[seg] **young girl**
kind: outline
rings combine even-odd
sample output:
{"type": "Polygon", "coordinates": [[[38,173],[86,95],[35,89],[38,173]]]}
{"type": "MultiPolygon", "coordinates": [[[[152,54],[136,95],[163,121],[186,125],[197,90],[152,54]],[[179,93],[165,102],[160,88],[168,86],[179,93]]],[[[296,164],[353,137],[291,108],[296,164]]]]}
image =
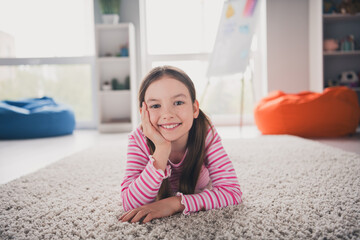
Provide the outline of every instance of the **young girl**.
{"type": "Polygon", "coordinates": [[[232,164],[223,147],[219,136],[207,117],[199,108],[199,104],[197,100],[193,83],[186,73],[176,67],[165,66],[153,68],[144,79],[140,87],[139,96],[141,119],[141,126],[129,135],[129,139],[126,170],[122,185],[121,194],[124,210],[128,211],[120,217],[121,221],[142,222],[146,223],[153,219],[172,215],[182,211],[186,216],[191,212],[224,207],[241,203],[241,197],[242,193],[232,164]]]}

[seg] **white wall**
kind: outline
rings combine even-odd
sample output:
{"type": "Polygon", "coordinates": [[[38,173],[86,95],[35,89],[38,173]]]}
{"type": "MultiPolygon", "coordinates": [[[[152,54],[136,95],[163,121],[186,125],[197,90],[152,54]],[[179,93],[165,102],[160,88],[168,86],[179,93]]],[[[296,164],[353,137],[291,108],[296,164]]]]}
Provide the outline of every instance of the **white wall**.
{"type": "Polygon", "coordinates": [[[255,33],[257,37],[257,48],[255,52],[253,52],[254,67],[253,72],[254,96],[254,101],[257,102],[263,97],[267,95],[268,91],[267,80],[267,60],[266,62],[267,56],[267,40],[266,31],[267,27],[266,22],[266,9],[267,1],[265,0],[258,1],[260,13],[255,33]]]}
{"type": "Polygon", "coordinates": [[[323,92],[323,59],[322,50],[323,46],[322,39],[323,26],[322,17],[322,0],[309,0],[309,85],[310,91],[323,92]]]}
{"type": "Polygon", "coordinates": [[[267,34],[267,59],[267,91],[280,90],[289,93],[295,93],[301,91],[309,90],[309,32],[308,21],[309,17],[308,10],[308,0],[267,0],[266,6],[267,34]]]}

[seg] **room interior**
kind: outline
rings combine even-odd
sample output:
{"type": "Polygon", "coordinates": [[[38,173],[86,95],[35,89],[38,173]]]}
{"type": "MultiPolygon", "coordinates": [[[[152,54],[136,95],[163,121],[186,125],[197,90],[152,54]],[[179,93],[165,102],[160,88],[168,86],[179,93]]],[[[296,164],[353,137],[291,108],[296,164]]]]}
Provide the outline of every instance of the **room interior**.
{"type": "MultiPolygon", "coordinates": [[[[79,239],[159,239],[197,239],[201,238],[254,239],[280,238],[285,239],[342,238],[355,239],[360,237],[360,212],[359,191],[360,149],[359,104],[355,110],[344,105],[343,111],[352,113],[335,119],[342,125],[349,125],[348,117],[357,121],[349,133],[336,136],[302,135],[285,132],[266,134],[259,124],[260,118],[254,111],[261,101],[271,93],[278,91],[288,94],[284,101],[289,101],[300,93],[308,91],[320,95],[327,87],[339,85],[332,80],[339,72],[355,72],[360,79],[360,35],[356,35],[360,21],[360,7],[355,15],[340,12],[335,20],[323,9],[333,7],[328,0],[255,0],[257,12],[256,27],[253,32],[257,37],[257,48],[252,52],[250,64],[243,71],[228,78],[201,76],[195,84],[200,90],[197,94],[201,104],[211,117],[229,155],[232,159],[244,194],[243,205],[199,212],[189,216],[179,214],[166,218],[154,220],[146,226],[139,224],[121,224],[115,219],[122,214],[120,195],[120,185],[125,166],[128,136],[141,122],[137,100],[137,89],[144,75],[155,65],[178,63],[196,77],[201,75],[191,71],[198,67],[204,76],[215,50],[191,53],[162,53],[158,50],[151,50],[150,40],[158,30],[150,25],[151,10],[155,12],[148,2],[166,3],[152,0],[122,0],[118,12],[121,19],[106,24],[102,16],[101,1],[93,0],[87,10],[91,10],[87,19],[91,19],[92,46],[93,55],[71,59],[67,57],[68,64],[87,64],[88,82],[84,88],[87,92],[87,118],[79,118],[75,110],[75,129],[68,135],[15,139],[0,139],[0,202],[0,239],[54,239],[58,238],[79,239]],[[341,36],[355,35],[355,48],[341,55],[341,51],[329,52],[323,50],[324,40],[341,36]],[[225,81],[236,84],[237,90],[227,96],[217,84],[225,81]],[[233,113],[220,109],[228,103],[220,100],[229,98],[236,102],[233,113]],[[219,108],[210,106],[216,101],[220,101],[219,108]],[[348,30],[341,28],[342,21],[347,23],[348,30]],[[112,45],[120,46],[116,53],[111,49],[112,45]],[[337,29],[332,32],[332,25],[337,29]]],[[[38,57],[13,59],[1,56],[4,52],[0,45],[0,67],[57,64],[62,60],[38,57]]],[[[212,46],[216,45],[222,30],[221,21],[232,5],[237,15],[236,5],[240,0],[217,2],[224,10],[218,12],[218,21],[212,46]]],[[[360,102],[360,82],[358,86],[348,86],[354,93],[356,103],[360,102]]],[[[39,94],[33,97],[47,96],[39,82],[39,94]]],[[[307,118],[311,123],[312,116],[303,116],[304,125],[308,126],[307,118]]],[[[8,76],[0,71],[0,82],[8,76]]],[[[319,125],[309,132],[319,132],[319,125]]],[[[328,111],[333,118],[334,107],[328,111]]],[[[3,34],[0,27],[0,39],[5,39],[3,34]]],[[[16,99],[7,99],[0,95],[0,101],[16,99]]],[[[323,122],[324,128],[333,122],[323,122]]],[[[185,1],[184,6],[189,8],[189,1],[185,1]]],[[[198,6],[207,6],[204,0],[198,6]]],[[[270,119],[267,114],[262,121],[270,119]]],[[[334,1],[339,4],[346,1],[334,1]]]]}

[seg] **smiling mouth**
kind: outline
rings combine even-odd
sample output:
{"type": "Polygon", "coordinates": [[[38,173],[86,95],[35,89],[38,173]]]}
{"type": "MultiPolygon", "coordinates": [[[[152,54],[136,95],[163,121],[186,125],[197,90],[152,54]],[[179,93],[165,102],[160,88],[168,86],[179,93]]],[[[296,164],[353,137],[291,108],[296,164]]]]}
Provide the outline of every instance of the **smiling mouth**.
{"type": "Polygon", "coordinates": [[[171,124],[163,125],[159,125],[160,127],[165,129],[170,130],[175,128],[181,125],[181,123],[176,123],[178,124],[171,124]]]}

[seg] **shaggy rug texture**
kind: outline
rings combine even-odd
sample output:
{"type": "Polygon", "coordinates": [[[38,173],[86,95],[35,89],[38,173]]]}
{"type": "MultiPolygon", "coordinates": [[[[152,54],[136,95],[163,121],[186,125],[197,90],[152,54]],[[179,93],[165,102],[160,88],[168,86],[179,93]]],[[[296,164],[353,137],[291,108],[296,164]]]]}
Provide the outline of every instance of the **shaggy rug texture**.
{"type": "Polygon", "coordinates": [[[360,155],[329,147],[313,141],[291,136],[262,136],[254,139],[238,139],[224,140],[223,143],[233,162],[243,193],[243,204],[214,210],[200,212],[185,216],[179,213],[170,217],[155,220],[146,224],[120,223],[117,218],[123,213],[120,198],[120,188],[126,160],[126,142],[122,141],[109,145],[99,145],[70,156],[34,173],[0,186],[0,239],[360,239],[360,155]]]}

